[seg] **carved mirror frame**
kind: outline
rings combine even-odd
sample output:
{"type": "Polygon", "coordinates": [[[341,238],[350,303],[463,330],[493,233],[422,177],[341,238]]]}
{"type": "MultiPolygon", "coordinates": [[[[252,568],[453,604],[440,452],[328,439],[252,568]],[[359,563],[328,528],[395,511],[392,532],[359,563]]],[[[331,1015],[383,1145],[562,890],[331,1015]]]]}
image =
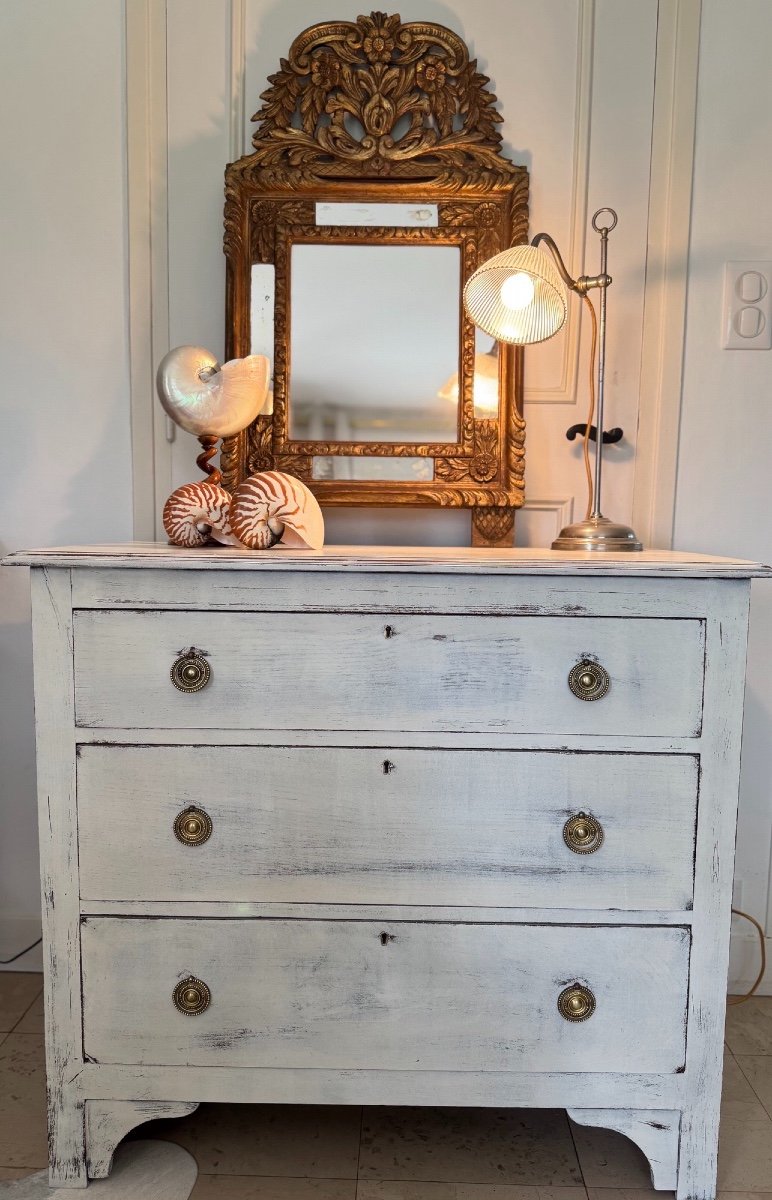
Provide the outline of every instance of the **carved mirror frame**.
{"type": "Polygon", "coordinates": [[[435,505],[471,508],[473,544],[512,544],[515,510],[523,504],[525,427],[522,415],[522,351],[509,346],[499,348],[499,410],[495,417],[475,417],[473,397],[475,329],[460,304],[464,281],[489,256],[528,237],[528,173],[502,156],[495,98],[459,36],[443,26],[375,12],[351,22],[329,22],[311,26],[296,38],[262,96],[253,153],[226,167],[224,248],[227,262],[226,357],[243,357],[251,352],[250,309],[252,264],[271,263],[275,270],[273,411],[221,446],[223,485],[230,491],[252,472],[282,469],[306,481],[323,505],[435,505]],[[333,442],[292,439],[289,428],[290,307],[289,282],[291,247],[300,243],[401,245],[417,243],[459,246],[461,262],[459,301],[459,423],[456,443],[333,442]],[[312,478],[313,457],[335,455],[432,458],[435,477],[430,481],[321,480],[312,478]],[[328,226],[316,224],[317,202],[436,204],[439,222],[435,228],[328,226]]]}

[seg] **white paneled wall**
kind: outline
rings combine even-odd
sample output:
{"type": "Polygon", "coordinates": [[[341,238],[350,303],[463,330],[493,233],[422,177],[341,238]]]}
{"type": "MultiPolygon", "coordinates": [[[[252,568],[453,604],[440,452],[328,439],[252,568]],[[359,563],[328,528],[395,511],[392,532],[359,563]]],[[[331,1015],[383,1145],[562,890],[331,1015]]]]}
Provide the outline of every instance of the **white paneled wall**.
{"type": "MultiPolygon", "coordinates": [[[[132,537],[126,257],[125,165],[124,14],[120,0],[69,0],[57,5],[44,0],[4,0],[0,7],[0,160],[4,166],[0,210],[2,251],[0,339],[3,448],[0,475],[0,552],[33,545],[126,539],[132,537]]],[[[0,571],[0,957],[6,957],[35,936],[38,896],[31,655],[27,572],[3,567],[0,571]]]]}
{"type": "MultiPolygon", "coordinates": [[[[772,563],[772,352],[721,350],[723,268],[726,260],[772,259],[772,157],[769,152],[772,81],[768,60],[772,37],[772,5],[766,0],[741,0],[729,6],[721,0],[703,0],[686,336],[675,534],[675,546],[719,554],[731,553],[772,563]]],[[[736,903],[762,921],[767,913],[767,933],[772,935],[772,890],[769,883],[772,834],[772,585],[753,585],[736,875],[742,891],[736,903]]],[[[756,934],[736,922],[732,973],[749,984],[758,966],[756,934]]],[[[772,970],[765,990],[772,993],[772,970]]]]}
{"type": "MultiPolygon", "coordinates": [[[[225,163],[248,149],[259,93],[295,34],[315,20],[354,18],[364,6],[357,0],[18,0],[4,0],[0,7],[1,88],[5,94],[3,219],[8,223],[2,278],[6,453],[0,483],[3,550],[36,543],[119,540],[135,536],[152,536],[168,486],[196,477],[194,440],[167,425],[154,398],[153,368],[168,345],[198,341],[220,355],[223,345],[222,175],[225,163]]],[[[681,343],[667,347],[668,313],[656,307],[663,293],[685,278],[692,132],[686,42],[696,55],[700,0],[408,0],[397,6],[403,18],[444,22],[466,38],[499,98],[506,152],[531,170],[532,226],[553,233],[575,272],[596,270],[597,238],[586,230],[592,210],[607,203],[619,209],[620,225],[612,236],[607,424],[623,425],[626,442],[608,455],[606,510],[629,520],[636,490],[668,530],[673,491],[656,470],[660,403],[674,429],[681,368],[681,343]],[[639,430],[646,435],[644,458],[633,458],[639,430]],[[671,219],[680,194],[680,224],[671,219]]],[[[767,145],[772,96],[764,51],[772,39],[772,9],[767,0],[702,0],[693,238],[689,256],[684,406],[675,530],[677,546],[771,559],[767,457],[772,354],[726,353],[718,348],[721,267],[726,258],[772,257],[766,199],[772,180],[767,145]]],[[[16,934],[2,922],[36,912],[34,780],[26,579],[6,569],[2,574],[1,669],[0,958],[16,934]]],[[[564,440],[565,428],[584,417],[586,345],[576,302],[566,336],[528,353],[526,386],[528,427],[527,511],[519,521],[519,540],[544,545],[583,502],[580,452],[564,440]]],[[[745,907],[763,916],[769,901],[772,686],[769,585],[760,585],[754,612],[738,867],[745,907]]],[[[467,513],[336,511],[329,518],[331,541],[467,542],[467,513]]],[[[747,977],[753,963],[738,941],[737,972],[747,977]]]]}

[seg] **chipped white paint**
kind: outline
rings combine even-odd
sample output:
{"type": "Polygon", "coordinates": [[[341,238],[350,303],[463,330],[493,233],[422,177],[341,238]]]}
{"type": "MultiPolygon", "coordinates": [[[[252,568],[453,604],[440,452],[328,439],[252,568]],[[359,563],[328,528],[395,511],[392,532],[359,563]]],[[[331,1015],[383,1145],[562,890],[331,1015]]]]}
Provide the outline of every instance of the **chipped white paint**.
{"type": "MultiPolygon", "coordinates": [[[[602,618],[403,615],[386,620],[379,614],[274,612],[270,614],[222,613],[215,622],[208,611],[148,612],[76,611],[74,620],[76,724],[84,727],[189,728],[377,730],[478,732],[489,736],[513,731],[582,734],[592,740],[611,733],[695,737],[699,734],[704,656],[704,622],[694,619],[675,620],[602,618]],[[191,646],[203,651],[211,668],[211,680],[204,690],[189,695],[167,685],[174,659],[191,646]],[[614,680],[608,695],[593,704],[574,697],[566,683],[570,671],[585,657],[601,663],[614,680]],[[679,661],[679,687],[670,687],[667,706],[661,703],[663,684],[679,661]]],[[[342,587],[337,607],[346,605],[342,587]]]]}
{"type": "Polygon", "coordinates": [[[331,1068],[374,1070],[554,1071],[569,1062],[575,1071],[675,1073],[684,1066],[685,1012],[690,933],[683,928],[656,928],[457,924],[443,921],[440,912],[433,922],[318,921],[86,918],[83,925],[84,1043],[87,1056],[96,1063],[209,1066],[331,1068]],[[569,1023],[558,1013],[557,1000],[562,991],[577,980],[591,989],[597,1000],[596,1013],[587,1023],[569,1023]],[[204,981],[211,991],[211,1007],[197,1017],[182,1016],[169,1001],[177,982],[191,976],[204,981]]]}
{"type": "Polygon", "coordinates": [[[141,546],[43,552],[16,558],[33,570],[42,860],[47,958],[47,1022],[52,1180],[70,1188],[107,1169],[114,1141],[158,1106],[186,1112],[196,1101],[567,1106],[576,1119],[624,1131],[649,1155],[656,1187],[677,1190],[678,1200],[713,1200],[749,578],[765,572],[758,565],[653,552],[614,560],[536,552],[371,550],[252,555],[141,546]],[[212,686],[193,696],[175,693],[167,675],[174,655],[193,643],[209,653],[212,686]],[[608,697],[587,705],[567,692],[567,670],[584,653],[598,656],[613,676],[608,697]],[[577,807],[601,817],[607,837],[599,853],[580,861],[562,843],[562,822],[577,807]],[[211,840],[195,850],[174,842],[170,822],[189,803],[202,803],[216,823],[211,840]],[[211,1007],[199,1017],[184,1017],[171,1006],[171,990],[186,974],[198,974],[212,989],[211,1007]],[[557,993],[574,980],[593,988],[599,1005],[587,1023],[570,1025],[557,1014],[557,993]]]}
{"type": "Polygon", "coordinates": [[[197,1103],[148,1102],[119,1100],[87,1100],[85,1106],[85,1132],[88,1179],[106,1179],[112,1168],[115,1149],[124,1136],[139,1125],[155,1119],[187,1116],[198,1107],[197,1103]]]}
{"type": "Polygon", "coordinates": [[[568,1116],[578,1124],[612,1129],[627,1137],[638,1145],[649,1160],[653,1188],[672,1191],[676,1188],[678,1164],[680,1113],[660,1110],[588,1109],[568,1108],[568,1116]]]}
{"type": "Polygon", "coordinates": [[[149,901],[271,901],[344,904],[537,906],[579,909],[691,909],[698,761],[697,755],[614,754],[352,748],[162,746],[91,746],[79,748],[78,771],[81,895],[85,901],[131,901],[145,894],[149,901]],[[567,847],[562,834],[566,819],[584,810],[601,822],[605,838],[596,853],[579,855],[567,847]],[[213,821],[213,835],[201,846],[184,846],[173,834],[174,818],[192,804],[201,806],[213,821]],[[137,855],[125,854],[130,844],[137,845],[137,855]]]}

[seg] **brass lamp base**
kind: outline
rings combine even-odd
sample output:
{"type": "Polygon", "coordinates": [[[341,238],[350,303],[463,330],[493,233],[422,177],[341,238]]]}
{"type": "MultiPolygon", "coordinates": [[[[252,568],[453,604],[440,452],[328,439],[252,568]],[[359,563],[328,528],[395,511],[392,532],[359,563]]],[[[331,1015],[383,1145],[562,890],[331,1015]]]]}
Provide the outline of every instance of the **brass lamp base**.
{"type": "Polygon", "coordinates": [[[612,521],[602,516],[591,517],[563,528],[559,536],[552,544],[552,550],[604,552],[612,553],[641,551],[643,548],[634,531],[629,527],[612,521]]]}

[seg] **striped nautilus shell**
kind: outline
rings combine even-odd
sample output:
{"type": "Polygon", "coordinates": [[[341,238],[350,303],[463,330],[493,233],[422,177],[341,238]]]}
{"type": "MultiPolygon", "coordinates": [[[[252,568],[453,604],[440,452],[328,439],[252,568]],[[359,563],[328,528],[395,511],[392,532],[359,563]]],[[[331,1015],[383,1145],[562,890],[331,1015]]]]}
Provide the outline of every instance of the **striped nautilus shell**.
{"type": "Polygon", "coordinates": [[[181,346],[168,352],[160,363],[157,374],[157,387],[162,406],[171,418],[185,430],[197,436],[207,435],[227,438],[239,433],[250,425],[264,405],[269,390],[270,362],[264,355],[252,355],[220,364],[213,354],[201,347],[181,346]]]}
{"type": "Polygon", "coordinates": [[[252,549],[266,549],[280,541],[289,546],[305,546],[315,550],[321,549],[324,543],[324,522],[322,512],[314,495],[300,480],[288,474],[276,471],[266,471],[254,475],[242,482],[234,491],[231,502],[230,517],[232,530],[241,543],[252,549]]]}
{"type": "Polygon", "coordinates": [[[170,541],[177,546],[192,547],[201,546],[211,540],[230,545],[240,545],[232,531],[229,518],[230,494],[221,487],[206,481],[184,484],[174,491],[167,500],[163,512],[163,524],[170,541]]]}

